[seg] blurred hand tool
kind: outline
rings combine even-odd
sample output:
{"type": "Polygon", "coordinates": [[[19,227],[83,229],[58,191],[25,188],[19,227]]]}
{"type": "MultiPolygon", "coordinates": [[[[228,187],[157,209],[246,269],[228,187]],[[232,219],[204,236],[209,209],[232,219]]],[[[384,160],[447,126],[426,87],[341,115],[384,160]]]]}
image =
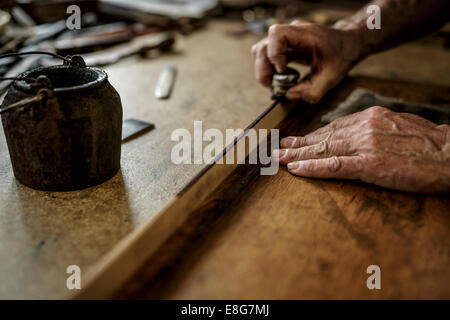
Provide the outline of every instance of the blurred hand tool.
{"type": "Polygon", "coordinates": [[[34,1],[26,0],[16,0],[17,5],[18,5],[35,21],[40,24],[44,23],[48,23],[67,18],[67,8],[71,5],[75,5],[79,6],[83,14],[90,12],[98,12],[98,0],[32,0],[34,1]]]}
{"type": "Polygon", "coordinates": [[[58,53],[62,55],[70,55],[90,52],[114,45],[130,41],[137,36],[158,32],[159,28],[149,27],[139,23],[129,25],[122,22],[117,23],[114,23],[86,28],[82,31],[71,35],[73,36],[65,36],[53,42],[53,45],[58,53]]]}
{"type": "Polygon", "coordinates": [[[11,18],[9,13],[5,11],[1,10],[0,11],[0,34],[2,34],[6,25],[9,23],[10,19],[11,18]]]}
{"type": "Polygon", "coordinates": [[[36,26],[36,22],[19,6],[14,6],[11,10],[11,14],[15,21],[20,25],[24,27],[32,27],[36,26]]]}
{"type": "Polygon", "coordinates": [[[177,71],[175,67],[173,66],[168,66],[163,69],[163,70],[157,82],[154,94],[157,99],[166,99],[170,97],[175,81],[177,71]]]}
{"type": "Polygon", "coordinates": [[[131,27],[127,26],[111,31],[92,33],[84,33],[73,38],[68,38],[54,41],[53,44],[58,53],[63,55],[70,54],[77,54],[94,51],[94,49],[130,41],[133,37],[134,33],[131,27]]]}
{"type": "MultiPolygon", "coordinates": [[[[16,77],[20,74],[30,69],[39,65],[38,62],[41,57],[37,56],[31,56],[23,59],[8,70],[3,76],[6,77],[16,77]]],[[[10,80],[0,81],[0,95],[1,95],[7,91],[9,86],[13,82],[10,80]]]]}
{"type": "Polygon", "coordinates": [[[144,54],[152,50],[160,49],[161,50],[168,50],[173,46],[175,39],[172,33],[165,32],[163,33],[159,33],[140,36],[134,38],[129,42],[117,45],[107,49],[82,55],[85,61],[88,66],[99,66],[114,63],[125,57],[138,53],[140,54],[144,54]]]}
{"type": "Polygon", "coordinates": [[[136,0],[132,1],[114,0],[100,0],[100,6],[101,10],[107,10],[110,8],[116,8],[125,9],[152,14],[174,18],[202,18],[211,10],[217,6],[218,2],[217,0],[194,0],[186,1],[168,0],[164,1],[156,0],[136,0]]]}
{"type": "Polygon", "coordinates": [[[38,44],[45,40],[51,39],[61,33],[67,29],[65,20],[61,20],[53,23],[38,25],[32,28],[34,35],[26,40],[24,43],[25,46],[28,46],[38,44]]]}

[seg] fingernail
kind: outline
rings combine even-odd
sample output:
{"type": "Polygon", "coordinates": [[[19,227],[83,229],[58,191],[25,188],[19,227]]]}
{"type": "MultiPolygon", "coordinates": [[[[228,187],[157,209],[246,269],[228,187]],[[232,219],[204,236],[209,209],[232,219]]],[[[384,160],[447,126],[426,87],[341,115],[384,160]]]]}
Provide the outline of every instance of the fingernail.
{"type": "Polygon", "coordinates": [[[283,158],[285,156],[286,152],[286,150],[274,150],[272,154],[272,156],[275,160],[279,160],[283,158]]]}
{"type": "Polygon", "coordinates": [[[299,167],[299,163],[297,162],[292,162],[287,165],[288,170],[294,170],[298,168],[299,167]]]}

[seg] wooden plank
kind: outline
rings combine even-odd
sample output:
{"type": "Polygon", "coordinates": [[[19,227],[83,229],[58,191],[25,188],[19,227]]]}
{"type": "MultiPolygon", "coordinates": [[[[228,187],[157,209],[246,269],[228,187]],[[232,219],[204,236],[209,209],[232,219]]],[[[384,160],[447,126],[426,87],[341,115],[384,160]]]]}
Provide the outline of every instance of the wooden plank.
{"type": "Polygon", "coordinates": [[[188,217],[236,168],[237,164],[225,164],[227,154],[232,151],[235,156],[238,149],[246,150],[244,160],[254,149],[246,147],[246,138],[250,129],[256,130],[265,129],[269,132],[276,127],[287,115],[289,108],[275,102],[243,131],[244,132],[201,172],[152,220],[138,228],[118,243],[116,247],[101,259],[90,271],[81,291],[75,295],[75,299],[98,299],[107,298],[114,294],[142,265],[176,229],[180,227],[188,217]]]}

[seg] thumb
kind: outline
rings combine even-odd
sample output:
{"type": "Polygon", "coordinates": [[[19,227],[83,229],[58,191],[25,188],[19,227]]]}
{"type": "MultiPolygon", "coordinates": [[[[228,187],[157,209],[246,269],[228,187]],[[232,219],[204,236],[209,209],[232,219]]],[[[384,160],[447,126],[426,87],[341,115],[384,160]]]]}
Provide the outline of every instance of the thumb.
{"type": "Polygon", "coordinates": [[[311,75],[308,76],[298,84],[287,91],[286,97],[290,100],[301,100],[306,102],[310,104],[314,104],[319,102],[326,93],[333,87],[334,87],[333,82],[334,84],[333,78],[324,70],[320,70],[311,75]]]}

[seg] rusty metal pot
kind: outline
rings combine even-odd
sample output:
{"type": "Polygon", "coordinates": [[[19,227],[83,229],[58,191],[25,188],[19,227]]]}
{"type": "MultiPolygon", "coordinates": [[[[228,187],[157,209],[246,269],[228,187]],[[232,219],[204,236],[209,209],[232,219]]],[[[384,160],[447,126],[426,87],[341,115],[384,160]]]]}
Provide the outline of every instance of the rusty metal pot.
{"type": "Polygon", "coordinates": [[[122,119],[122,108],[120,96],[110,84],[106,72],[97,68],[86,67],[81,57],[73,57],[70,61],[58,66],[37,68],[23,73],[13,83],[2,104],[2,122],[7,142],[15,177],[23,184],[34,189],[52,191],[68,191],[82,189],[102,183],[115,175],[120,167],[122,119]]]}

